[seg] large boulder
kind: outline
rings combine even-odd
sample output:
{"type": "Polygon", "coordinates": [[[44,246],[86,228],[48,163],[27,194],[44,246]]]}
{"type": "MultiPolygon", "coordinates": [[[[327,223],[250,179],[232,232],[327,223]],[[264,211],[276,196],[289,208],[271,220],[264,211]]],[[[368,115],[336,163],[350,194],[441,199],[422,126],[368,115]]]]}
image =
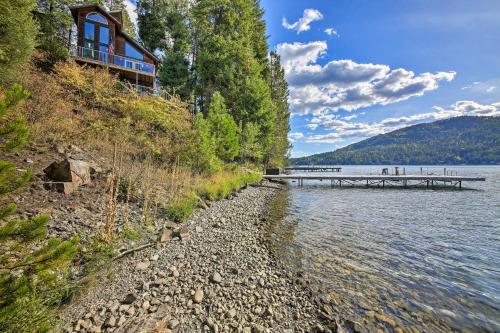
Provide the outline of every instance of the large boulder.
{"type": "Polygon", "coordinates": [[[76,160],[67,158],[60,161],[54,162],[44,169],[45,174],[53,181],[60,182],[68,182],[72,183],[76,187],[84,185],[90,184],[91,180],[90,166],[88,162],[80,160],[76,160]]]}

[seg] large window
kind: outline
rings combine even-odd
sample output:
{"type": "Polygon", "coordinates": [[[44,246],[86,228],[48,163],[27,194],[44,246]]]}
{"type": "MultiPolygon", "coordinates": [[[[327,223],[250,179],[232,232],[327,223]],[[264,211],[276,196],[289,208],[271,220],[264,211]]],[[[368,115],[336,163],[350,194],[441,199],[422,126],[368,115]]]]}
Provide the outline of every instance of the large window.
{"type": "Polygon", "coordinates": [[[110,38],[109,33],[109,28],[104,26],[100,26],[99,29],[99,51],[103,52],[108,53],[109,49],[110,38]]]}
{"type": "Polygon", "coordinates": [[[133,58],[139,60],[144,60],[144,55],[128,42],[126,42],[125,45],[125,56],[131,58],[133,58]]]}
{"type": "Polygon", "coordinates": [[[95,27],[94,23],[85,21],[84,26],[84,37],[83,48],[83,52],[82,56],[86,57],[87,58],[94,58],[95,40],[95,27]]]}

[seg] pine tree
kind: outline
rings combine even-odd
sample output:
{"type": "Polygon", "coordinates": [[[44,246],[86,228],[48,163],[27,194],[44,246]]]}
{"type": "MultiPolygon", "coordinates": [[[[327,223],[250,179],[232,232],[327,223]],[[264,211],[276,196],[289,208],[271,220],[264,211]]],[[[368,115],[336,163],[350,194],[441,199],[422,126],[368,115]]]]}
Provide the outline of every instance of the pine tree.
{"type": "Polygon", "coordinates": [[[189,100],[192,93],[192,78],[190,70],[190,65],[187,57],[191,47],[190,33],[186,17],[180,6],[171,6],[168,11],[165,18],[165,24],[170,40],[170,45],[168,45],[161,65],[159,76],[160,82],[162,86],[166,87],[168,91],[179,96],[184,100],[189,100]]]}
{"type": "Polygon", "coordinates": [[[0,17],[0,85],[13,82],[15,81],[22,65],[29,60],[34,50],[37,31],[36,26],[32,18],[32,11],[35,7],[35,2],[32,0],[6,0],[1,2],[0,17]]]}
{"type": "Polygon", "coordinates": [[[225,100],[219,92],[215,92],[210,103],[208,115],[208,121],[212,135],[215,141],[215,147],[217,156],[224,161],[233,161],[236,156],[238,156],[239,148],[239,139],[238,128],[234,120],[228,112],[225,104],[225,100]]]}
{"type": "MultiPolygon", "coordinates": [[[[49,330],[51,326],[50,305],[56,301],[58,295],[61,291],[61,277],[77,248],[78,239],[64,241],[54,238],[49,239],[46,243],[40,244],[47,232],[46,225],[49,217],[42,215],[27,219],[17,219],[13,217],[16,208],[15,204],[9,204],[5,207],[0,209],[0,247],[2,255],[0,257],[0,332],[44,332],[49,330]]],[[[6,152],[20,149],[27,144],[29,130],[24,119],[13,114],[16,105],[28,96],[27,92],[18,85],[14,85],[0,96],[0,135],[1,151],[6,152]]],[[[10,194],[28,183],[31,177],[31,171],[18,172],[10,162],[0,161],[0,197],[10,194]]]]}
{"type": "Polygon", "coordinates": [[[145,47],[152,51],[164,51],[167,47],[165,19],[164,18],[166,10],[166,0],[137,0],[137,6],[138,22],[139,36],[145,47]]]}
{"type": "Polygon", "coordinates": [[[262,159],[263,155],[263,150],[259,142],[260,130],[258,126],[251,122],[248,122],[242,132],[241,140],[242,140],[240,151],[240,159],[244,160],[248,160],[254,162],[258,162],[262,159]]]}
{"type": "Polygon", "coordinates": [[[196,50],[195,59],[196,81],[196,99],[198,109],[206,113],[212,94],[216,91],[220,91],[234,120],[244,128],[250,121],[260,128],[259,140],[262,148],[265,153],[271,145],[275,114],[271,99],[269,86],[266,79],[267,61],[263,55],[267,51],[262,41],[265,41],[261,12],[257,2],[253,0],[200,0],[193,9],[193,21],[196,50]]]}
{"type": "Polygon", "coordinates": [[[193,127],[195,131],[196,151],[196,156],[194,156],[195,164],[195,169],[202,172],[212,173],[220,168],[220,161],[216,155],[216,142],[211,132],[209,123],[204,117],[202,113],[198,113],[194,118],[193,123],[193,127]]]}
{"type": "Polygon", "coordinates": [[[37,48],[43,50],[46,55],[46,60],[39,65],[50,67],[56,62],[66,59],[68,55],[68,40],[70,29],[74,21],[68,11],[68,7],[75,4],[77,0],[37,0],[37,7],[34,12],[36,20],[39,26],[40,32],[37,39],[37,48]]]}
{"type": "Polygon", "coordinates": [[[290,129],[289,121],[290,115],[288,100],[289,93],[288,89],[288,85],[285,79],[284,71],[281,65],[280,56],[274,51],[270,53],[270,81],[271,97],[276,110],[276,119],[273,137],[274,139],[270,150],[269,151],[268,161],[271,166],[283,166],[286,162],[288,152],[290,148],[290,144],[287,136],[290,129]]]}

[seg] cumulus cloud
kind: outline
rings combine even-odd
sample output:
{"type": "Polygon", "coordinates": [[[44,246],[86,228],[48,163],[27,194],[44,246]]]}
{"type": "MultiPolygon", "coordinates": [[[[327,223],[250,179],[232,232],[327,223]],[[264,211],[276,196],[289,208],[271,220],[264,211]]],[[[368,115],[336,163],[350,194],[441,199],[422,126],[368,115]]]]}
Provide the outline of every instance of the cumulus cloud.
{"type": "Polygon", "coordinates": [[[328,28],[324,30],[325,33],[330,36],[338,36],[338,32],[334,29],[332,28],[328,28]]]}
{"type": "Polygon", "coordinates": [[[300,132],[292,132],[288,134],[288,137],[291,142],[295,142],[295,141],[300,139],[304,137],[304,134],[300,132]]]}
{"type": "Polygon", "coordinates": [[[353,118],[344,117],[340,119],[335,115],[320,115],[311,119],[309,125],[313,125],[311,129],[321,128],[330,132],[323,134],[312,135],[305,138],[306,142],[334,143],[351,138],[355,138],[360,139],[382,134],[402,128],[420,123],[450,118],[460,116],[500,116],[500,102],[489,104],[483,104],[473,101],[458,101],[447,108],[434,106],[432,112],[422,113],[409,116],[387,118],[377,122],[368,123],[358,122],[349,122],[353,118]]]}
{"type": "Polygon", "coordinates": [[[305,9],[303,13],[303,17],[297,21],[293,23],[289,23],[286,18],[283,18],[282,24],[284,28],[291,30],[296,30],[298,35],[302,32],[310,30],[310,25],[312,22],[322,20],[323,16],[321,12],[315,9],[305,9]]]}
{"type": "Polygon", "coordinates": [[[437,89],[440,81],[452,81],[455,76],[456,72],[416,73],[402,68],[391,69],[387,64],[358,63],[351,60],[334,60],[322,65],[317,61],[326,54],[327,46],[326,41],[316,41],[308,43],[284,43],[278,45],[277,50],[281,57],[287,80],[290,86],[290,105],[293,113],[302,114],[322,114],[341,109],[351,111],[374,105],[385,105],[401,101],[416,96],[420,96],[429,91],[437,89]]]}

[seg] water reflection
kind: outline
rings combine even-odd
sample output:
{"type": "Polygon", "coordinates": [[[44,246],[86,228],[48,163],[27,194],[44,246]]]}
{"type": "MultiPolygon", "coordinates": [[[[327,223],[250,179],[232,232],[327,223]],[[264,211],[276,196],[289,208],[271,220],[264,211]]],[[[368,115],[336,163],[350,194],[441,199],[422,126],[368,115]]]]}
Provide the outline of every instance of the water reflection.
{"type": "MultiPolygon", "coordinates": [[[[274,201],[268,235],[277,254],[290,261],[291,265],[300,266],[329,288],[341,316],[358,323],[370,331],[378,328],[391,331],[415,331],[448,332],[452,330],[476,332],[485,331],[500,331],[500,167],[466,167],[458,170],[461,175],[485,175],[489,181],[476,186],[480,191],[383,190],[349,189],[331,189],[323,184],[300,187],[292,185],[274,201]]],[[[372,167],[344,168],[343,172],[351,174],[370,172],[372,167]]]]}

